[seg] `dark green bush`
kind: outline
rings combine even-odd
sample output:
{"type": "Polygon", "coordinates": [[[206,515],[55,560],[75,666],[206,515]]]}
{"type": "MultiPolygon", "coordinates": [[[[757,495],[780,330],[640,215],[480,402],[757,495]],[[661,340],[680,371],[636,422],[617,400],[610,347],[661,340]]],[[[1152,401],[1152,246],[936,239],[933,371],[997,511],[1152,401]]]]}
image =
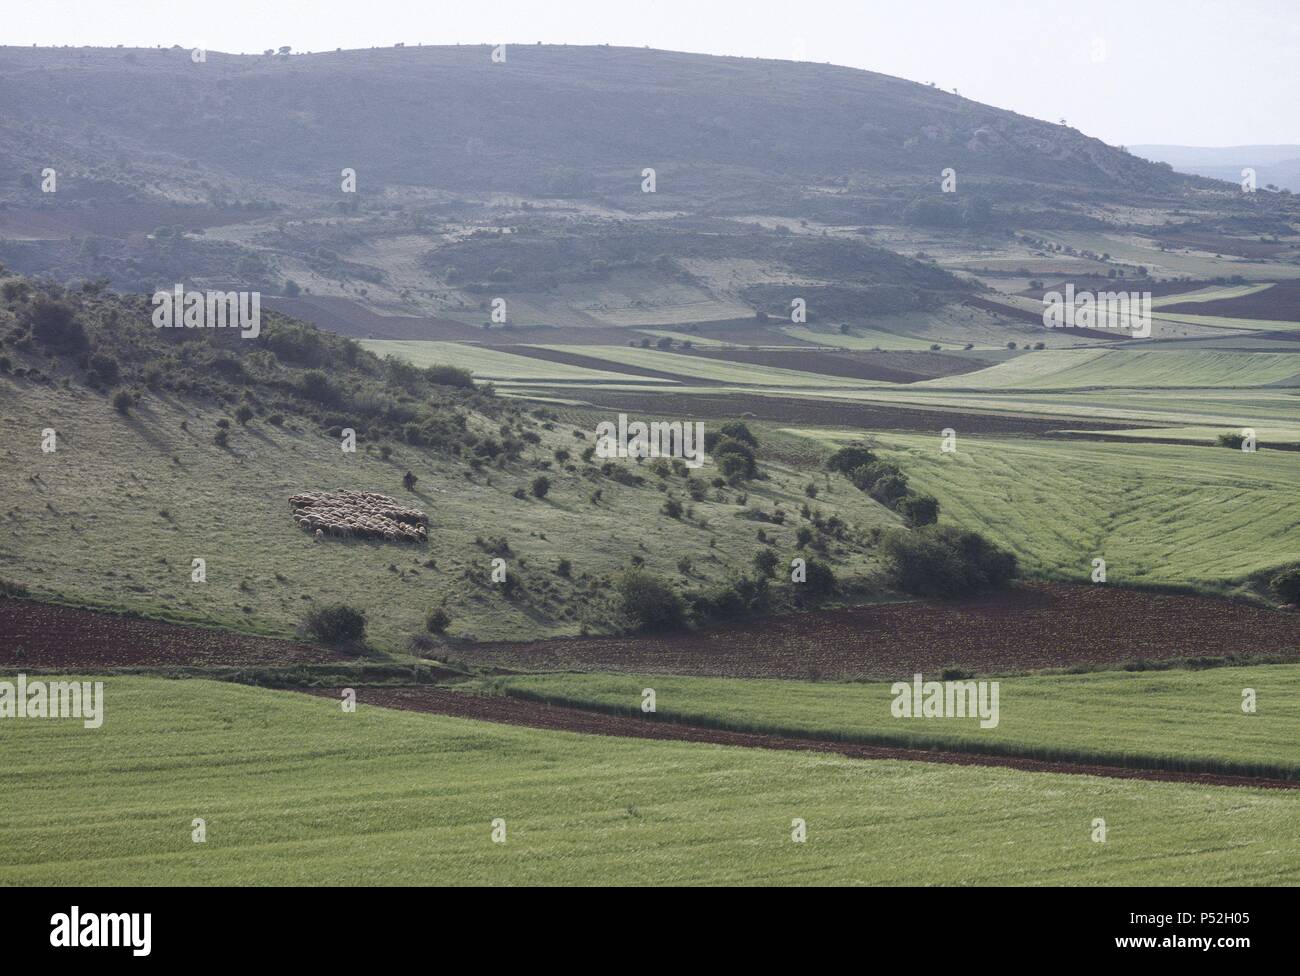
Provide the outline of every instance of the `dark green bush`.
{"type": "Polygon", "coordinates": [[[72,353],[84,351],[88,345],[88,338],[84,327],[77,317],[75,309],[68,303],[40,295],[23,311],[22,322],[29,327],[35,339],[49,348],[72,353]]]}
{"type": "Polygon", "coordinates": [[[932,496],[923,494],[909,494],[897,500],[895,510],[908,521],[910,525],[917,527],[936,523],[939,513],[939,501],[932,496]]]}
{"type": "Polygon", "coordinates": [[[803,606],[811,606],[820,604],[834,595],[837,588],[837,582],[834,574],[830,567],[819,561],[810,559],[805,562],[805,581],[794,584],[797,601],[803,606]]]}
{"type": "Polygon", "coordinates": [[[720,426],[719,433],[725,438],[730,438],[746,444],[752,448],[758,448],[758,440],[743,421],[731,421],[720,426]]]}
{"type": "Polygon", "coordinates": [[[366,624],[366,618],[363,612],[344,604],[334,604],[309,610],[302,621],[305,631],[322,641],[334,643],[360,640],[364,635],[366,624]]]}
{"type": "Polygon", "coordinates": [[[645,571],[629,570],[619,576],[614,585],[619,608],[639,630],[652,631],[676,629],[685,625],[685,606],[681,598],[670,586],[645,571]]]}
{"type": "Polygon", "coordinates": [[[876,460],[876,455],[866,448],[859,446],[848,446],[838,450],[830,456],[826,463],[827,469],[847,474],[862,466],[870,464],[876,460]]]}
{"type": "Polygon", "coordinates": [[[937,597],[957,597],[1005,587],[1018,573],[1017,557],[974,532],[950,526],[928,525],[911,531],[896,531],[885,538],[883,548],[892,580],[901,590],[918,595],[937,597]]]}
{"type": "Polygon", "coordinates": [[[434,383],[438,386],[457,386],[463,389],[472,390],[474,385],[474,379],[468,369],[461,369],[457,366],[450,366],[434,365],[432,366],[425,366],[424,375],[430,383],[434,383]]]}
{"type": "Polygon", "coordinates": [[[875,461],[852,469],[848,475],[855,487],[862,491],[870,492],[879,480],[888,476],[902,476],[901,470],[893,462],[881,461],[875,461]]]}
{"type": "Polygon", "coordinates": [[[898,501],[908,494],[909,490],[906,478],[900,474],[889,474],[878,479],[869,491],[870,495],[879,502],[889,507],[893,507],[898,501]]]}
{"type": "Polygon", "coordinates": [[[757,464],[752,448],[744,442],[731,438],[724,437],[718,441],[712,452],[724,475],[730,480],[735,477],[753,478],[757,471],[757,464]]]}
{"type": "Polygon", "coordinates": [[[767,612],[772,606],[768,579],[764,577],[753,579],[743,575],[735,583],[720,585],[706,592],[691,596],[692,608],[699,617],[712,620],[734,620],[767,612]]]}
{"type": "Polygon", "coordinates": [[[1270,586],[1281,601],[1287,604],[1300,604],[1300,567],[1295,567],[1281,572],[1274,576],[1270,582],[1270,586]]]}

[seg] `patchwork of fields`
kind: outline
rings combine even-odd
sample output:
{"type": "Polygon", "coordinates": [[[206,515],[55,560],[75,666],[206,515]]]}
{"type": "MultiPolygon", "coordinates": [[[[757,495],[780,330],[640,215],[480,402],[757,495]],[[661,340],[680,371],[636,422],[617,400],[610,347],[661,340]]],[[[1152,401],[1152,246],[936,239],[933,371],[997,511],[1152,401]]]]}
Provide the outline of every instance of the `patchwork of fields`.
{"type": "Polygon", "coordinates": [[[0,670],[107,670],[107,723],[94,735],[66,722],[4,724],[0,790],[17,799],[0,812],[1,884],[1216,884],[1300,884],[1300,754],[1293,743],[1300,689],[1293,618],[1276,609],[1264,581],[1300,555],[1300,343],[1265,320],[1221,314],[1269,292],[1258,283],[1170,293],[1163,306],[1212,305],[1209,340],[1006,348],[986,341],[984,317],[967,342],[951,341],[952,315],[927,329],[778,327],[742,344],[743,324],[711,336],[687,325],[630,329],[626,344],[593,330],[592,341],[363,340],[364,348],[423,366],[458,366],[513,399],[549,404],[529,466],[464,465],[398,440],[339,461],[338,443],[292,424],[234,427],[220,451],[212,442],[217,416],[163,395],[116,418],[97,395],[32,387],[5,402],[5,428],[15,436],[53,424],[63,440],[34,478],[12,463],[0,576],[37,582],[33,595],[239,629],[230,639],[62,608],[71,642],[28,636],[0,647],[0,670]],[[608,636],[607,604],[591,597],[630,564],[699,594],[752,572],[756,551],[808,554],[807,525],[834,512],[846,531],[825,550],[852,606],[723,623],[705,632],[608,636]],[[831,450],[864,441],[940,504],[940,523],[976,530],[1015,553],[1027,582],[1005,594],[951,604],[913,603],[889,587],[880,539],[905,521],[822,465],[831,450]],[[707,467],[681,516],[662,514],[684,484],[663,470],[592,491],[596,468],[577,465],[598,419],[625,410],[654,419],[745,419],[758,436],[762,477],[736,487],[707,467]],[[417,475],[410,501],[430,513],[430,552],[359,541],[317,543],[293,525],[283,502],[299,489],[347,487],[399,494],[405,470],[417,475]],[[1000,682],[997,724],[894,719],[889,681],[913,672],[1000,682]],[[338,602],[364,609],[370,620],[365,657],[247,634],[293,635],[306,607],[338,602]],[[362,706],[352,715],[328,697],[195,680],[197,674],[293,684],[351,680],[362,706]],[[506,550],[525,596],[503,599],[485,580],[489,553],[506,550]],[[426,613],[435,605],[452,609],[449,634],[425,638],[426,613]],[[1259,452],[1213,447],[1216,437],[1251,428],[1259,452]],[[196,589],[188,570],[194,556],[207,559],[208,582],[196,589]],[[549,474],[545,499],[527,494],[537,470],[549,474]],[[194,817],[207,821],[206,843],[190,839],[194,817]],[[1090,838],[1099,817],[1111,832],[1105,845],[1090,838]],[[940,450],[944,428],[956,431],[956,452],[940,450]],[[655,714],[640,711],[646,689],[656,692],[655,714]],[[807,824],[807,843],[790,839],[795,821],[807,824]],[[1102,558],[1106,583],[1087,583],[1102,558]]]}

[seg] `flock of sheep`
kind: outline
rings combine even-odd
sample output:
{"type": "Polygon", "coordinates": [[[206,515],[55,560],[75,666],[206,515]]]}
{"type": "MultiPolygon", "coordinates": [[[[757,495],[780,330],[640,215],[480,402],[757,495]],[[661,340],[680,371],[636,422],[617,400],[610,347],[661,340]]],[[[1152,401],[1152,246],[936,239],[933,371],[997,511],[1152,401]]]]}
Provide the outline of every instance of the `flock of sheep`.
{"type": "Polygon", "coordinates": [[[419,510],[402,507],[395,499],[379,493],[340,489],[333,492],[308,491],[292,496],[289,501],[295,522],[304,530],[313,531],[317,542],[327,534],[342,537],[374,538],[389,541],[427,542],[428,516],[419,510]]]}

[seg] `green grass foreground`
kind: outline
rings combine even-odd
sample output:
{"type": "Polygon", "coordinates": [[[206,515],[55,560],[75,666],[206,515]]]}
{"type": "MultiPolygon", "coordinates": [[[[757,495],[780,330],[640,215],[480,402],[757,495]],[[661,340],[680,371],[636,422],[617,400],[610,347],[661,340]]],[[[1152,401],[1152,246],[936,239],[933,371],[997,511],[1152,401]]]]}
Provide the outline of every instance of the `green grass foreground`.
{"type": "Polygon", "coordinates": [[[0,884],[623,884],[1292,884],[1300,882],[1300,794],[898,762],[863,762],[835,756],[581,736],[370,708],[346,715],[335,701],[203,681],[111,677],[106,684],[106,720],[97,732],[75,721],[7,720],[1,724],[0,884]],[[207,820],[207,843],[190,840],[194,817],[207,820]],[[1107,821],[1107,843],[1090,841],[1094,817],[1107,821]],[[807,843],[791,842],[792,819],[807,821],[807,843]],[[506,843],[491,842],[493,818],[506,820],[506,843]]]}

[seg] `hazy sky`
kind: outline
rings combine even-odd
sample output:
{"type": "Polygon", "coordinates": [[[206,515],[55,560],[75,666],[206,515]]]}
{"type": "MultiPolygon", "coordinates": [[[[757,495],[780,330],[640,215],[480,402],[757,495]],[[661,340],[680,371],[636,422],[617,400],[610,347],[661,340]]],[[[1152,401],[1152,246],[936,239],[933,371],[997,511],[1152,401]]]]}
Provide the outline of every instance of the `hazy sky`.
{"type": "Polygon", "coordinates": [[[0,22],[0,44],[182,46],[251,53],[286,44],[304,51],[424,43],[606,43],[718,54],[827,61],[955,88],[968,97],[1035,117],[1068,123],[1113,144],[1168,143],[1198,145],[1300,143],[1300,0],[891,0],[743,0],[574,0],[429,2],[425,0],[41,0],[9,3],[0,22]]]}

